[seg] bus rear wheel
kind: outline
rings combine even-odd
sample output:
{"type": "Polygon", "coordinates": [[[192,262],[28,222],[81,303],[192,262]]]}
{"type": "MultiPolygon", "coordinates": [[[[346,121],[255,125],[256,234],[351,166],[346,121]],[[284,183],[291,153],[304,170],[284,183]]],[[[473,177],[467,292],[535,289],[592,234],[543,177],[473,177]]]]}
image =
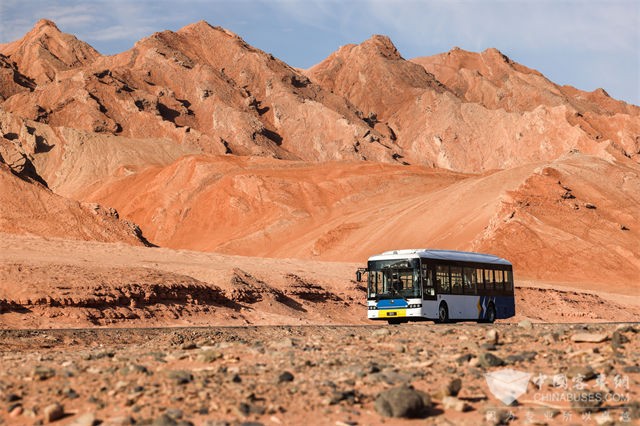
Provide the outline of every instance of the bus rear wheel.
{"type": "Polygon", "coordinates": [[[488,307],[486,318],[486,321],[489,323],[494,323],[496,319],[496,311],[495,306],[491,303],[488,307]]]}
{"type": "Polygon", "coordinates": [[[449,321],[448,307],[447,307],[446,303],[441,303],[439,307],[438,318],[438,322],[441,323],[445,323],[449,321]]]}

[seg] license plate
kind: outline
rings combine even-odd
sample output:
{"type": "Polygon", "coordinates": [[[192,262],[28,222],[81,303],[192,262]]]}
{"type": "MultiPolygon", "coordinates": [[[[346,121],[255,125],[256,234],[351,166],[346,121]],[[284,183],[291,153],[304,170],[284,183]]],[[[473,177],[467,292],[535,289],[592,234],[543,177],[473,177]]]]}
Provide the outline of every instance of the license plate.
{"type": "Polygon", "coordinates": [[[395,316],[398,314],[395,312],[387,312],[387,316],[395,316]]]}

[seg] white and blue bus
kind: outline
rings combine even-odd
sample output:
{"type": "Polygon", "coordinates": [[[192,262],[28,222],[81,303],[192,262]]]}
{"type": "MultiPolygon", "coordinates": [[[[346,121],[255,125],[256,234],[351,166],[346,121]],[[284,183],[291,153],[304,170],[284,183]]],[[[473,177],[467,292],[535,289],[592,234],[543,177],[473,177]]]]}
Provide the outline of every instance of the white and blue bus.
{"type": "Polygon", "coordinates": [[[367,268],[358,269],[357,278],[361,282],[363,272],[368,273],[367,300],[369,320],[386,320],[390,323],[400,323],[409,321],[430,320],[445,322],[452,320],[472,320],[488,322],[515,316],[514,284],[512,263],[494,255],[447,250],[410,249],[389,251],[369,258],[367,268]]]}

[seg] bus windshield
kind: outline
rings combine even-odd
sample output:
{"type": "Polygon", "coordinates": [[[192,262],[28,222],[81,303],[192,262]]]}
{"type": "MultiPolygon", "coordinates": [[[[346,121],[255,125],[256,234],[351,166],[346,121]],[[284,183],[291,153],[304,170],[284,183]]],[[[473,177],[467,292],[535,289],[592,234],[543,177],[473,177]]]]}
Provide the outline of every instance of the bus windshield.
{"type": "Polygon", "coordinates": [[[419,266],[419,259],[401,259],[398,260],[370,261],[368,265],[368,298],[376,300],[398,298],[416,298],[421,297],[419,266]]]}

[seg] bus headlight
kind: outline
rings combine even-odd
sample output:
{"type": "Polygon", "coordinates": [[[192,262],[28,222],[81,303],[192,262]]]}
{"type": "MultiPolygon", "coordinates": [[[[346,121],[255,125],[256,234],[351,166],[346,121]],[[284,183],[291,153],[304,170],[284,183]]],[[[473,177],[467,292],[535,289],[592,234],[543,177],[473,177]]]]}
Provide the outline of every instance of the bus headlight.
{"type": "Polygon", "coordinates": [[[410,308],[421,308],[422,306],[422,304],[409,304],[408,307],[408,308],[412,309],[410,308]]]}
{"type": "Polygon", "coordinates": [[[378,309],[377,306],[368,306],[368,310],[376,310],[378,309]]]}

